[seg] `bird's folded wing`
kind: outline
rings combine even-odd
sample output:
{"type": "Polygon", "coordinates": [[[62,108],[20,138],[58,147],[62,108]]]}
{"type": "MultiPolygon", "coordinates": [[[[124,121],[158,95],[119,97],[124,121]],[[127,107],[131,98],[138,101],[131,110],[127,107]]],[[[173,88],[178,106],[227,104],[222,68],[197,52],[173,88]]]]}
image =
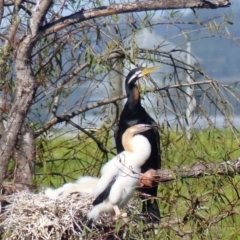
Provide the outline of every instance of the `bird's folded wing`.
{"type": "Polygon", "coordinates": [[[92,204],[93,204],[93,206],[97,205],[101,203],[105,200],[106,200],[110,193],[110,191],[112,187],[112,186],[115,182],[116,181],[116,177],[114,177],[110,183],[108,185],[95,199],[92,204]]]}
{"type": "Polygon", "coordinates": [[[120,126],[118,126],[115,130],[114,135],[117,151],[119,153],[123,151],[124,151],[124,149],[122,143],[122,136],[125,130],[126,129],[120,129],[120,126]]]}
{"type": "MultiPolygon", "coordinates": [[[[156,160],[158,163],[158,168],[161,168],[161,156],[160,141],[160,136],[157,128],[153,128],[153,130],[154,134],[157,147],[158,154],[158,158],[156,160]]],[[[151,123],[151,125],[156,125],[156,123],[152,118],[151,123]]]]}
{"type": "Polygon", "coordinates": [[[93,205],[96,205],[104,201],[109,195],[111,188],[115,181],[118,175],[119,171],[119,166],[120,168],[118,161],[114,161],[110,160],[112,161],[111,163],[107,163],[107,165],[104,171],[103,170],[103,174],[98,182],[98,183],[94,191],[94,193],[93,195],[95,198],[93,205]]]}

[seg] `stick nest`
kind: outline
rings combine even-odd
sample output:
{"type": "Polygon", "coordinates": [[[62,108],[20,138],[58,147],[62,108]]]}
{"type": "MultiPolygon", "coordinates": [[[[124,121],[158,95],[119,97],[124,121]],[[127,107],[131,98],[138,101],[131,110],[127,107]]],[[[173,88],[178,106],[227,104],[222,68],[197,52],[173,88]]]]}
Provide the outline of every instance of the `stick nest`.
{"type": "MultiPolygon", "coordinates": [[[[15,193],[6,197],[7,204],[2,208],[2,212],[0,216],[0,237],[10,240],[21,239],[79,239],[80,236],[84,237],[87,233],[92,232],[86,227],[87,219],[87,214],[92,206],[92,197],[86,194],[75,193],[56,199],[50,199],[43,193],[34,194],[28,191],[20,191],[22,192],[15,193]]],[[[106,226],[111,226],[112,220],[108,214],[103,214],[94,227],[93,232],[100,234],[106,233],[106,226]]],[[[86,240],[90,238],[82,238],[86,240]]]]}

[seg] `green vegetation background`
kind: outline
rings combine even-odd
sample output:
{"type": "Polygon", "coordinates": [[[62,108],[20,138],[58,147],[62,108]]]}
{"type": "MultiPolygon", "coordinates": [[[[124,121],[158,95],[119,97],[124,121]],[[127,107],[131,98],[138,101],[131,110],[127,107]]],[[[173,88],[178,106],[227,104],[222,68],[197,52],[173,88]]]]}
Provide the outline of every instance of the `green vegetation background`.
{"type": "MultiPolygon", "coordinates": [[[[169,218],[174,219],[185,218],[185,224],[179,227],[184,231],[193,231],[191,239],[240,239],[239,200],[239,176],[220,176],[216,175],[197,179],[180,179],[159,185],[159,207],[164,221],[169,218]]],[[[35,182],[39,186],[56,188],[67,182],[73,182],[81,176],[86,175],[98,176],[102,164],[112,157],[112,154],[103,153],[98,147],[96,143],[85,135],[80,133],[77,137],[66,137],[62,136],[49,139],[38,139],[38,156],[35,182]]],[[[161,130],[162,165],[164,169],[185,164],[193,164],[198,161],[209,162],[222,162],[235,159],[240,156],[239,145],[237,139],[238,136],[229,129],[209,129],[193,132],[189,141],[184,132],[176,131],[169,131],[161,130]]],[[[112,133],[102,128],[94,134],[96,138],[103,142],[110,151],[116,152],[112,133]]],[[[159,228],[159,235],[148,235],[149,239],[159,239],[158,236],[162,239],[181,239],[172,228],[159,228]]],[[[143,235],[135,227],[131,227],[131,236],[142,239],[143,235]]]]}

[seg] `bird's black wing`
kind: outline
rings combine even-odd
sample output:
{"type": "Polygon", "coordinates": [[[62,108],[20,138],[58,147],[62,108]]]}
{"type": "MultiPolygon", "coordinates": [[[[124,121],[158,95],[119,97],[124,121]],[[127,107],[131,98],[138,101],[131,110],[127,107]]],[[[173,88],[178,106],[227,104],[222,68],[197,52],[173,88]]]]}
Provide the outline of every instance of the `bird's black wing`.
{"type": "MultiPolygon", "coordinates": [[[[157,167],[159,170],[161,167],[161,156],[160,141],[160,135],[158,129],[159,128],[154,128],[152,129],[156,143],[157,153],[157,157],[156,161],[159,163],[157,167]]],[[[151,124],[150,122],[150,124],[153,125],[157,125],[155,121],[149,116],[151,124]]]]}
{"type": "MultiPolygon", "coordinates": [[[[125,105],[125,107],[120,118],[117,131],[115,133],[115,137],[116,145],[118,153],[124,151],[122,143],[122,136],[128,127],[138,124],[143,124],[156,125],[156,123],[145,110],[142,106],[138,106],[137,108],[130,112],[125,105]]],[[[141,172],[143,173],[149,170],[149,169],[153,169],[157,170],[161,167],[161,163],[160,140],[160,136],[157,128],[152,129],[138,134],[145,136],[149,140],[151,147],[151,155],[145,163],[141,168],[141,172]]],[[[157,201],[155,199],[153,202],[150,200],[146,200],[143,196],[142,198],[144,199],[142,212],[147,212],[151,214],[158,219],[160,218],[160,213],[158,207],[157,201]]],[[[140,188],[139,190],[144,193],[153,196],[157,196],[158,186],[155,186],[151,188],[140,188]]]]}
{"type": "MultiPolygon", "coordinates": [[[[156,123],[141,105],[140,104],[137,108],[131,111],[126,107],[124,109],[121,114],[119,123],[115,131],[114,135],[116,144],[117,152],[119,153],[123,151],[124,151],[124,149],[122,143],[122,136],[127,129],[128,128],[134,125],[138,124],[142,124],[157,125],[156,123]]],[[[153,166],[149,168],[159,169],[161,166],[161,161],[160,140],[160,136],[157,128],[153,128],[153,129],[147,131],[139,134],[145,136],[149,141],[152,147],[152,152],[150,158],[154,158],[155,163],[154,166],[153,166]]]]}
{"type": "Polygon", "coordinates": [[[92,202],[93,206],[97,205],[101,203],[108,198],[112,185],[115,183],[116,179],[116,178],[115,176],[112,180],[102,193],[99,194],[93,202],[93,204],[92,202]]]}
{"type": "Polygon", "coordinates": [[[122,136],[125,131],[127,128],[128,127],[123,127],[118,125],[114,133],[114,136],[116,144],[117,152],[120,153],[123,151],[124,151],[124,149],[122,143],[122,136]]]}

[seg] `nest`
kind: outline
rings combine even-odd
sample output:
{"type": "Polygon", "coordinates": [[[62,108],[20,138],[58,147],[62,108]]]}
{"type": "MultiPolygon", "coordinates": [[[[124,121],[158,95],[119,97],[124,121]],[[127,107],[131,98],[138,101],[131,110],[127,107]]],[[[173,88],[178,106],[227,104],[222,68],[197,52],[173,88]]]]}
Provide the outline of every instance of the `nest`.
{"type": "Polygon", "coordinates": [[[59,239],[79,239],[79,237],[84,237],[81,239],[90,239],[87,234],[94,232],[103,234],[111,228],[112,220],[110,216],[106,214],[103,214],[91,231],[86,227],[87,219],[87,214],[91,208],[93,199],[87,194],[74,193],[57,199],[50,199],[43,193],[34,194],[28,191],[22,191],[17,193],[7,196],[5,201],[8,203],[3,208],[0,217],[0,230],[2,238],[10,240],[21,239],[42,239],[46,240],[59,239]]]}

